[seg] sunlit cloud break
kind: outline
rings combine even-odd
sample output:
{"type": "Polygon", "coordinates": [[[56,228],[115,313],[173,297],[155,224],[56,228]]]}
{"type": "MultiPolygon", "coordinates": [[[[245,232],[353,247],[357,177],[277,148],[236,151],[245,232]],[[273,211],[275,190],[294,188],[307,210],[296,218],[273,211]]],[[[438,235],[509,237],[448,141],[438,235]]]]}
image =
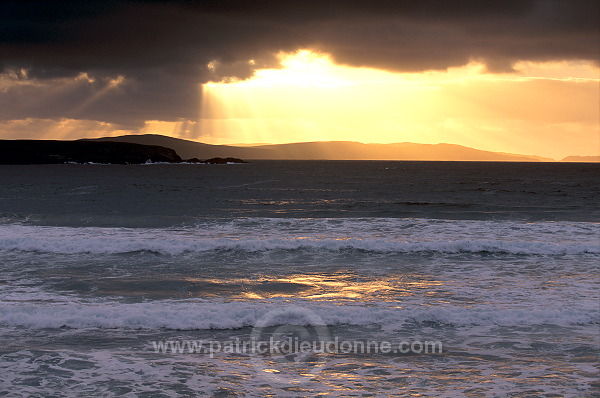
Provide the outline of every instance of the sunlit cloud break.
{"type": "Polygon", "coordinates": [[[359,68],[335,64],[331,55],[302,50],[296,53],[279,53],[280,69],[258,69],[252,78],[241,81],[208,82],[204,85],[200,125],[203,141],[215,143],[259,142],[279,143],[305,141],[349,140],[372,143],[414,142],[429,143],[451,142],[488,150],[529,153],[559,158],[571,153],[585,153],[598,146],[597,127],[600,106],[597,94],[599,70],[592,62],[548,62],[544,63],[522,62],[516,64],[514,73],[489,73],[483,64],[475,62],[443,71],[428,71],[416,73],[400,73],[370,68],[359,68]],[[558,146],[567,136],[569,140],[558,146]]]}

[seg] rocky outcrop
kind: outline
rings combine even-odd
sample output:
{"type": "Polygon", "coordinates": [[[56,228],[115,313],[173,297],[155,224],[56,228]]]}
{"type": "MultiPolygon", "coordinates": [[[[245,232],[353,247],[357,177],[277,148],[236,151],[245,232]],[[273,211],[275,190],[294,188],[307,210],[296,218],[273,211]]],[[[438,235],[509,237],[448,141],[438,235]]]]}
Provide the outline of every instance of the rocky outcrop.
{"type": "Polygon", "coordinates": [[[79,163],[133,164],[140,164],[148,162],[166,162],[171,163],[182,162],[180,156],[172,149],[160,146],[121,142],[101,141],[64,141],[42,140],[0,140],[0,164],[46,164],[79,163]]]}
{"type": "Polygon", "coordinates": [[[229,157],[225,158],[216,157],[214,158],[208,159],[204,161],[204,163],[211,164],[221,164],[240,163],[249,163],[245,161],[238,158],[229,157]]]}

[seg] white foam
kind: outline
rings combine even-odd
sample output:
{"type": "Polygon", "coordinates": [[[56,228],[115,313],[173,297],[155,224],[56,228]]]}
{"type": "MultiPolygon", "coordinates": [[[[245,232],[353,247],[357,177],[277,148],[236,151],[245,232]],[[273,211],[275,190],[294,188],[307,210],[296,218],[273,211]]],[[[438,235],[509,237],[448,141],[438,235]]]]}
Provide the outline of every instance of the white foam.
{"type": "MultiPolygon", "coordinates": [[[[304,325],[309,323],[303,313],[292,309],[286,314],[289,302],[276,300],[271,302],[167,301],[137,303],[101,302],[89,303],[74,302],[54,303],[0,303],[0,325],[34,328],[115,328],[138,329],[175,329],[182,330],[205,329],[231,329],[255,326],[271,310],[283,316],[272,317],[271,324],[287,323],[304,325]]],[[[547,324],[552,325],[583,325],[600,323],[600,312],[591,304],[586,308],[534,308],[519,307],[507,308],[491,306],[466,308],[457,306],[413,306],[409,308],[399,308],[386,304],[363,306],[338,303],[318,303],[305,300],[294,300],[293,308],[304,308],[320,317],[326,325],[395,325],[399,327],[408,322],[431,322],[459,326],[482,325],[495,325],[506,326],[547,324]]]]}
{"type": "Polygon", "coordinates": [[[377,219],[307,219],[280,220],[276,219],[242,219],[231,221],[208,222],[197,226],[182,228],[125,228],[57,227],[10,224],[0,225],[0,250],[10,250],[73,254],[78,253],[109,254],[147,251],[171,255],[193,252],[224,250],[255,252],[274,250],[310,250],[333,251],[355,250],[385,253],[407,253],[430,252],[453,253],[501,253],[531,255],[600,254],[600,225],[592,223],[527,223],[421,220],[377,219]]]}

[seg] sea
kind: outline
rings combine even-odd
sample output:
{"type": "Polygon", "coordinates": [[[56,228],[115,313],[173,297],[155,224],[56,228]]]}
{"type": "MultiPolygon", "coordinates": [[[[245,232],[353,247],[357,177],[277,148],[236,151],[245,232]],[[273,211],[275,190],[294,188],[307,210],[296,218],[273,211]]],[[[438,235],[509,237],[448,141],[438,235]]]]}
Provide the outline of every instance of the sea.
{"type": "Polygon", "coordinates": [[[599,367],[600,343],[600,164],[561,163],[349,161],[256,161],[246,164],[213,165],[191,164],[103,165],[91,164],[0,166],[0,396],[17,397],[600,397],[599,367]]]}

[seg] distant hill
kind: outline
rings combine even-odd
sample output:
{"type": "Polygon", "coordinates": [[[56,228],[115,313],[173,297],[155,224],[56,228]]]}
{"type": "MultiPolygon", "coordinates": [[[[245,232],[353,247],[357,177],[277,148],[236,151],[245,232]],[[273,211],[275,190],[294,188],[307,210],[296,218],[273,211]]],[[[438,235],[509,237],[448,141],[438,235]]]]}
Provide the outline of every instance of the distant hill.
{"type": "Polygon", "coordinates": [[[269,159],[314,160],[318,159],[335,160],[422,160],[445,161],[555,161],[551,159],[532,156],[485,151],[454,144],[426,144],[406,143],[384,144],[368,144],[346,141],[310,142],[268,145],[260,145],[248,147],[225,145],[212,145],[159,135],[147,134],[145,135],[131,135],[93,139],[97,141],[106,141],[129,142],[150,145],[158,145],[174,149],[183,158],[235,157],[245,159],[269,159]]]}
{"type": "MultiPolygon", "coordinates": [[[[333,142],[312,142],[272,145],[256,146],[255,149],[267,149],[276,152],[279,159],[336,159],[359,160],[363,159],[374,160],[421,160],[444,161],[541,161],[542,158],[523,155],[509,154],[479,150],[455,144],[427,144],[405,143],[381,144],[366,144],[355,142],[335,141],[333,142]]],[[[551,159],[542,159],[546,161],[554,161],[551,159]]]]}
{"type": "Polygon", "coordinates": [[[565,162],[600,162],[600,156],[569,156],[564,158],[560,161],[565,162]]]}
{"type": "Polygon", "coordinates": [[[254,148],[250,148],[222,145],[214,145],[170,137],[161,135],[149,134],[144,135],[127,135],[115,137],[105,137],[94,139],[85,139],[85,141],[101,141],[128,142],[147,145],[156,145],[163,146],[174,149],[183,159],[195,158],[204,159],[219,157],[225,158],[228,157],[234,157],[244,159],[268,159],[273,157],[270,150],[257,150],[254,148]]]}
{"type": "Polygon", "coordinates": [[[0,140],[0,164],[51,164],[74,163],[99,163],[122,164],[140,164],[148,161],[176,163],[182,160],[173,149],[152,145],[142,145],[137,143],[123,142],[66,141],[46,140],[0,140]]]}
{"type": "Polygon", "coordinates": [[[500,152],[496,152],[499,154],[513,156],[521,156],[529,159],[529,161],[549,162],[556,162],[556,160],[551,158],[544,157],[533,155],[517,155],[509,153],[500,152]]]}

